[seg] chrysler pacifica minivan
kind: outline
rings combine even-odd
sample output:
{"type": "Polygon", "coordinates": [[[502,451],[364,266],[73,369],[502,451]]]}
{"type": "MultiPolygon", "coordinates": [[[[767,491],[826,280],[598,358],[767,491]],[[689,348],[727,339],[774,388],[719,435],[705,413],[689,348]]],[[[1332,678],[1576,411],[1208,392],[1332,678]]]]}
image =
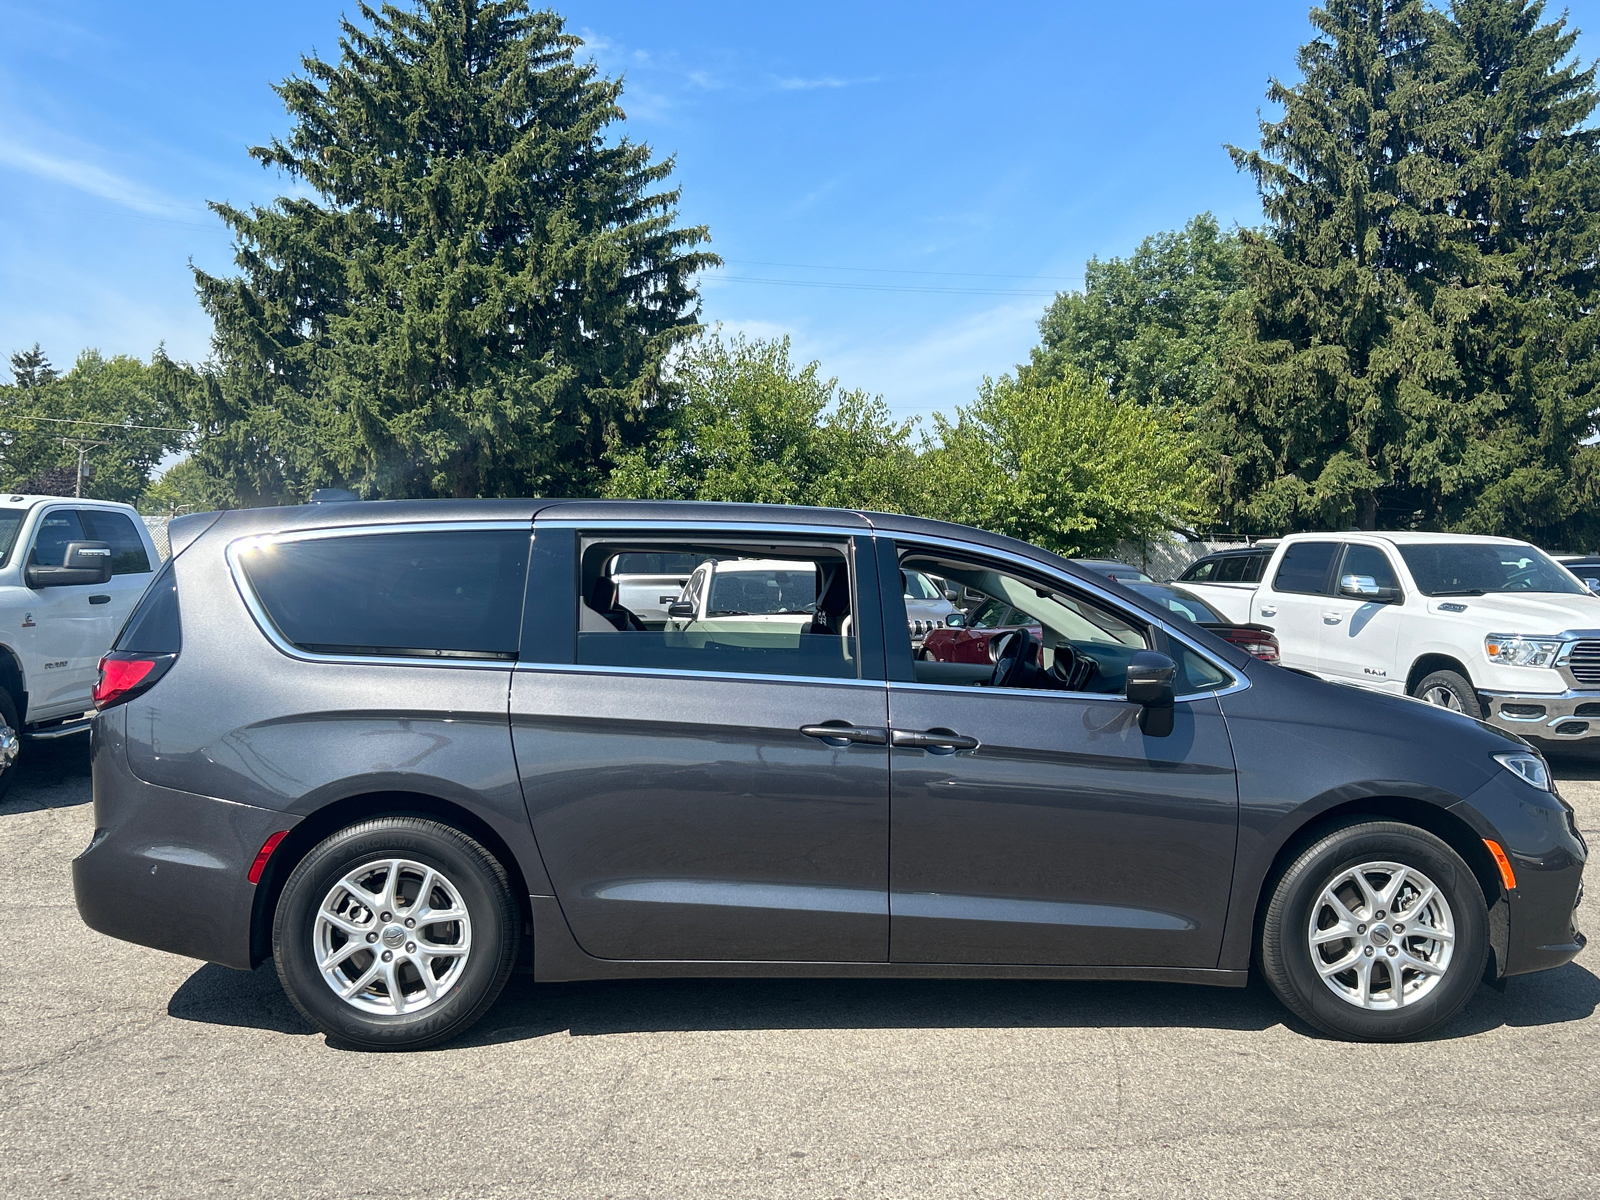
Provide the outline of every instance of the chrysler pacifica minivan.
{"type": "Polygon", "coordinates": [[[1573,916],[1586,849],[1542,759],[1521,741],[1453,712],[1326,683],[1267,663],[1104,577],[1021,542],[954,525],[864,512],[756,506],[533,500],[353,503],[195,515],[172,522],[171,555],[102,664],[92,748],[96,831],[72,867],[80,914],[94,929],[149,946],[246,970],[272,958],[287,994],[309,1021],[349,1047],[412,1048],[457,1036],[491,1005],[519,961],[538,980],[741,975],[1137,979],[1242,986],[1253,968],[1307,1024],[1352,1040],[1416,1038],[1450,1020],[1481,982],[1563,965],[1584,946],[1573,916]],[[1027,615],[975,663],[915,657],[903,596],[912,571],[1027,615]],[[651,622],[626,607],[617,578],[647,554],[703,565],[651,622]]]}

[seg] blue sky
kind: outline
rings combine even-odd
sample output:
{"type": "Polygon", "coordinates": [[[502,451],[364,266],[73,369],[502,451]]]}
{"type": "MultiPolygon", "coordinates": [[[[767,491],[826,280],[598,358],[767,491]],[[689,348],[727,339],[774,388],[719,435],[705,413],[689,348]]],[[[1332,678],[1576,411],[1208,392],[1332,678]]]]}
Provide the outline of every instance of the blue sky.
{"type": "MultiPolygon", "coordinates": [[[[924,416],[969,400],[980,380],[1025,358],[1050,293],[1079,284],[1087,257],[1125,254],[1144,236],[1211,209],[1225,224],[1259,219],[1253,187],[1230,167],[1222,143],[1253,144],[1268,76],[1293,76],[1295,50],[1310,31],[1299,0],[1129,3],[892,4],[630,3],[581,0],[560,8],[603,72],[624,75],[628,135],[676,158],[683,221],[707,224],[727,268],[703,281],[703,318],[756,335],[791,334],[798,353],[848,385],[881,393],[899,414],[924,416]]],[[[335,56],[341,3],[317,0],[0,3],[0,353],[38,343],[61,365],[84,347],[145,356],[160,342],[177,358],[205,358],[210,326],[195,303],[187,262],[226,271],[231,246],[204,201],[267,202],[288,185],[244,153],[288,125],[270,85],[296,70],[301,52],[335,56]]],[[[1600,29],[1600,0],[1571,4],[1574,24],[1600,29]]]]}

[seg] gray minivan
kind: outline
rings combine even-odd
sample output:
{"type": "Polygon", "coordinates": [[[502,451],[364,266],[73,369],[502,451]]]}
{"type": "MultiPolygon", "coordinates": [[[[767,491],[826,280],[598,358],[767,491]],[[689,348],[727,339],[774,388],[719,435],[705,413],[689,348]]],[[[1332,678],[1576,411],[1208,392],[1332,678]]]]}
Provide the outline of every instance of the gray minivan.
{"type": "Polygon", "coordinates": [[[72,868],[82,918],[112,936],[246,970],[272,957],[287,993],[305,1017],[342,1045],[415,1048],[459,1035],[491,1005],[519,960],[540,980],[729,975],[1092,978],[1244,985],[1253,962],[1293,1013],[1335,1036],[1379,1041],[1418,1037],[1450,1020],[1482,981],[1563,965],[1585,944],[1572,921],[1586,849],[1541,757],[1515,738],[1443,709],[1341,687],[1267,664],[1114,583],[1039,548],[957,525],[853,511],[678,503],[525,500],[339,504],[193,515],[171,524],[172,553],[102,665],[92,743],[96,832],[72,868]],[[1032,623],[993,639],[973,662],[914,657],[901,572],[918,572],[1025,611],[1032,623]],[[753,564],[732,587],[650,627],[623,604],[615,569],[635,554],[753,564]]]}

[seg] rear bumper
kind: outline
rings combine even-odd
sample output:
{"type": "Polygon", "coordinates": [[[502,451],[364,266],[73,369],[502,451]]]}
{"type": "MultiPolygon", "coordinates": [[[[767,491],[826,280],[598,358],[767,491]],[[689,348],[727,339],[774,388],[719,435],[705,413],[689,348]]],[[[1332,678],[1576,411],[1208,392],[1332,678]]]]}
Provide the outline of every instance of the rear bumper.
{"type": "Polygon", "coordinates": [[[140,780],[127,769],[122,733],[126,710],[119,707],[95,718],[92,750],[95,832],[92,842],[72,863],[74,892],[80,916],[93,929],[123,940],[240,969],[251,968],[251,929],[256,890],[247,873],[264,841],[276,831],[292,828],[299,817],[161,787],[140,780]]]}
{"type": "Polygon", "coordinates": [[[1479,695],[1485,706],[1487,723],[1527,739],[1553,743],[1568,742],[1600,744],[1600,690],[1571,690],[1561,693],[1516,693],[1480,690],[1479,695]]]}

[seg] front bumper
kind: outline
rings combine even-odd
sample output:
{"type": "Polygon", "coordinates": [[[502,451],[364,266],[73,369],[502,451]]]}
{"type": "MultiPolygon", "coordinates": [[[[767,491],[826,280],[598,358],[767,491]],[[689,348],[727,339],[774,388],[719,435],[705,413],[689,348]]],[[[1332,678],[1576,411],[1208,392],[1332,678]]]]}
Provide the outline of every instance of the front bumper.
{"type": "Polygon", "coordinates": [[[299,817],[162,787],[139,780],[127,767],[123,735],[125,711],[121,706],[97,717],[93,729],[92,760],[95,830],[91,843],[72,863],[74,893],[82,920],[101,933],[145,946],[242,969],[251,968],[251,933],[256,889],[247,876],[255,856],[270,833],[294,827],[299,817]]]}
{"type": "Polygon", "coordinates": [[[1520,693],[1479,690],[1488,723],[1524,738],[1552,742],[1583,742],[1600,738],[1600,690],[1571,690],[1561,693],[1520,693]]]}
{"type": "Polygon", "coordinates": [[[1503,847],[1513,868],[1517,887],[1491,905],[1491,926],[1498,956],[1503,952],[1496,974],[1509,976],[1556,968],[1576,957],[1587,941],[1576,925],[1576,910],[1582,891],[1582,876],[1588,849],[1576,827],[1573,811],[1554,793],[1540,792],[1505,770],[1451,809],[1485,838],[1492,838],[1503,847]],[[1492,929],[1498,919],[1505,921],[1497,935],[1492,929]]]}

